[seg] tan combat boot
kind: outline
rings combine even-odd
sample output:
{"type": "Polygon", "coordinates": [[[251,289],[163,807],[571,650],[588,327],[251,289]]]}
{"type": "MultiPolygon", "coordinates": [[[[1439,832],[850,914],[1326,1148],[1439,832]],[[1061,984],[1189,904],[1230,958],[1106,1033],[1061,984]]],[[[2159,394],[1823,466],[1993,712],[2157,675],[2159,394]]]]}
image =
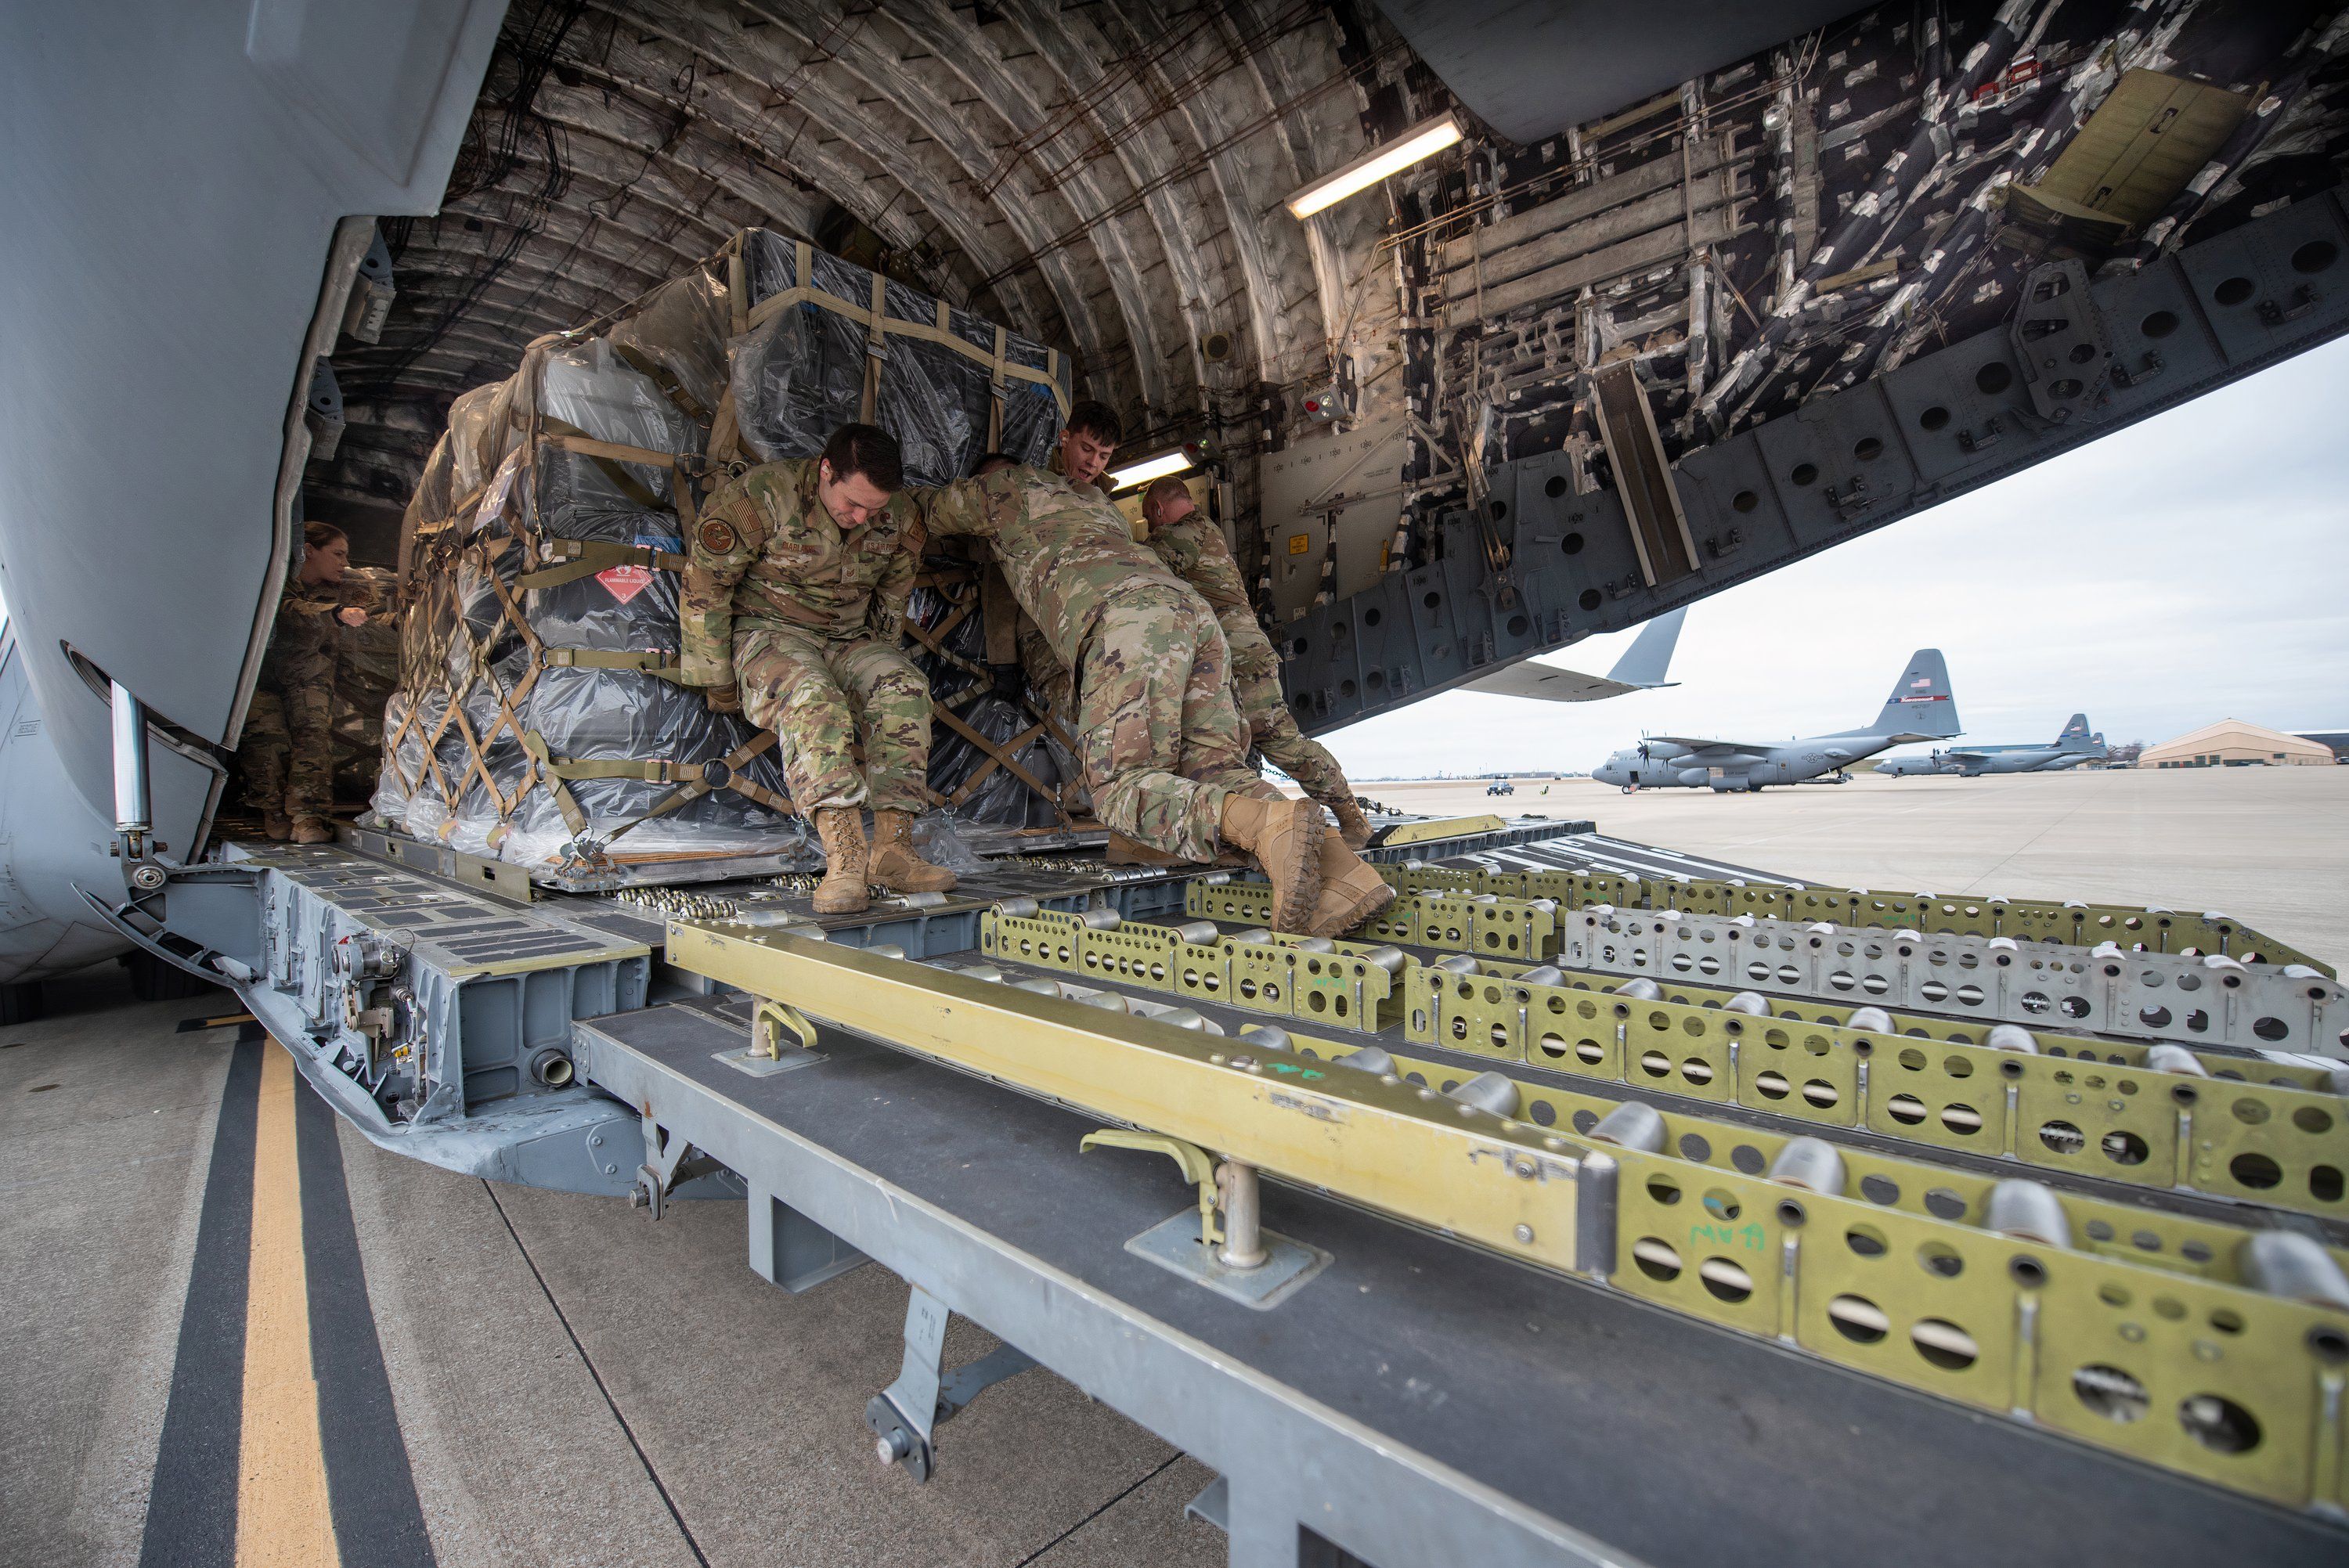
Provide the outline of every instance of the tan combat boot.
{"type": "Polygon", "coordinates": [[[316,816],[303,816],[293,820],[291,830],[291,841],[299,844],[317,844],[332,841],[334,835],[331,826],[325,820],[316,816]]]}
{"type": "Polygon", "coordinates": [[[1276,895],[1271,926],[1276,930],[1295,934],[1307,933],[1320,892],[1320,855],[1326,832],[1319,805],[1308,800],[1269,799],[1233,792],[1226,798],[1219,835],[1222,841],[1250,851],[1271,882],[1276,895]]]}
{"type": "Polygon", "coordinates": [[[1340,833],[1347,848],[1358,851],[1366,846],[1371,835],[1372,829],[1356,799],[1350,794],[1327,802],[1336,818],[1340,833]]]}
{"type": "Polygon", "coordinates": [[[876,810],[874,815],[874,836],[870,867],[870,881],[898,892],[944,892],[956,887],[957,879],[952,871],[922,859],[913,845],[911,831],[913,815],[909,812],[876,810]]]}
{"type": "Polygon", "coordinates": [[[1396,900],[1396,891],[1381,878],[1375,867],[1357,857],[1336,832],[1324,835],[1319,859],[1323,885],[1309,927],[1310,936],[1340,937],[1377,915],[1396,900]]]}
{"type": "Polygon", "coordinates": [[[812,813],[826,859],[826,872],[813,895],[812,908],[817,914],[855,913],[867,909],[869,903],[868,879],[869,857],[860,809],[853,808],[822,808],[812,813]]]}

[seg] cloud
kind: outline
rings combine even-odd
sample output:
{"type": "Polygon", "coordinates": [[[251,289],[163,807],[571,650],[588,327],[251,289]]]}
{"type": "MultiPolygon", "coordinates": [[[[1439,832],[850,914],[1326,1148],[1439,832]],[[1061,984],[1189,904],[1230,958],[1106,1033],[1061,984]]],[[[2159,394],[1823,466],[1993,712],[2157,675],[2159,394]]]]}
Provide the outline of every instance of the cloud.
{"type": "MultiPolygon", "coordinates": [[[[1671,673],[1682,686],[1576,707],[1450,693],[1323,737],[1351,774],[1367,777],[1525,769],[1586,769],[1645,730],[1771,738],[1847,728],[1871,720],[1911,648],[1942,648],[1969,738],[1990,743],[2048,739],[2079,709],[2114,742],[2163,739],[2227,716],[2292,729],[2349,727],[2349,344],[2338,341],[1888,528],[1699,602],[1690,611],[1671,673]]],[[[1602,674],[1629,645],[1630,631],[1589,639],[1545,661],[1602,674]]]]}

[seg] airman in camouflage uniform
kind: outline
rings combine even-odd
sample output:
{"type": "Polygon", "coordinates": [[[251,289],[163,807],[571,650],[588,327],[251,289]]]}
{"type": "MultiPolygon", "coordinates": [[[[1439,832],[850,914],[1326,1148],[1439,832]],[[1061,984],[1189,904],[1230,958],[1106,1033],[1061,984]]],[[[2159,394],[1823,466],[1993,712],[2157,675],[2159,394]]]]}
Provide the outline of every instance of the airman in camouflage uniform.
{"type": "Polygon", "coordinates": [[[248,711],[238,750],[248,803],[262,811],[265,830],[273,840],[316,844],[333,837],[326,820],[333,799],[332,716],[336,621],[356,627],[367,620],[365,609],[339,605],[339,584],[348,560],[348,539],[331,525],[313,521],[305,527],[303,565],[284,587],[270,644],[248,711]]]}
{"type": "Polygon", "coordinates": [[[898,892],[940,891],[954,886],[953,873],[921,860],[911,846],[910,824],[925,807],[931,715],[927,680],[901,649],[906,605],[920,562],[924,534],[916,507],[897,490],[903,475],[895,440],[873,427],[849,424],[834,434],[823,457],[758,465],[712,494],[701,510],[684,577],[680,612],[682,679],[708,688],[713,708],[743,711],[751,722],[778,735],[792,800],[814,821],[825,847],[828,872],[815,901],[819,913],[849,913],[866,907],[866,876],[898,892]],[[869,804],[875,816],[873,845],[864,841],[861,809],[869,804]],[[865,759],[861,770],[850,748],[861,740],[865,759]]]}
{"type": "Polygon", "coordinates": [[[1317,810],[1283,799],[1245,767],[1244,730],[1229,697],[1223,636],[1204,603],[1133,539],[1129,524],[1096,489],[998,458],[983,464],[978,477],[916,493],[931,535],[972,534],[988,541],[1012,593],[1059,663],[1079,673],[1079,740],[1097,816],[1117,832],[1189,861],[1213,861],[1222,842],[1252,851],[1276,888],[1276,925],[1303,931],[1319,896],[1321,825],[1317,810]]]}
{"type": "Polygon", "coordinates": [[[1168,569],[1195,590],[1213,610],[1231,651],[1230,672],[1235,701],[1257,748],[1315,799],[1332,810],[1347,844],[1358,849],[1367,843],[1371,830],[1338,761],[1324,746],[1302,735],[1288,709],[1279,678],[1278,655],[1257,620],[1243,580],[1219,529],[1197,511],[1182,479],[1168,476],[1153,484],[1143,501],[1150,549],[1168,569]]]}

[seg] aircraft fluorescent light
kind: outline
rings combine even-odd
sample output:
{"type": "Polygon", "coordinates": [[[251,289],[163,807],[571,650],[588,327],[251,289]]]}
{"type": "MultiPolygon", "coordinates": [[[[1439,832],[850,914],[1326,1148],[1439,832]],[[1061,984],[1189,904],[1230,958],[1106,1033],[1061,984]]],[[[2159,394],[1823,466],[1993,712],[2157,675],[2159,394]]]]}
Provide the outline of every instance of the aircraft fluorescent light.
{"type": "Polygon", "coordinates": [[[1112,490],[1123,490],[1151,482],[1159,478],[1185,471],[1194,466],[1194,459],[1183,449],[1178,448],[1143,459],[1130,466],[1111,470],[1108,475],[1112,490]]]}
{"type": "Polygon", "coordinates": [[[1285,203],[1293,215],[1300,221],[1461,140],[1462,132],[1449,113],[1413,128],[1386,145],[1299,190],[1285,203]]]}

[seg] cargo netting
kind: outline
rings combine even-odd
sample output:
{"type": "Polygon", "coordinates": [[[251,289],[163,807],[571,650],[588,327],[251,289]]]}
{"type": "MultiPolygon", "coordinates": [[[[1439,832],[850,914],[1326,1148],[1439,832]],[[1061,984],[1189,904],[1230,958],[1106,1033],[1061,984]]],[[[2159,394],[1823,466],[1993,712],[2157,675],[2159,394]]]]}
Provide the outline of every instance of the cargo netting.
{"type": "MultiPolygon", "coordinates": [[[[381,763],[372,804],[382,820],[411,835],[528,867],[541,880],[573,885],[625,872],[677,878],[731,874],[754,858],[786,869],[819,863],[815,838],[790,803],[773,736],[709,709],[700,690],[678,681],[679,577],[698,501],[748,463],[815,455],[834,427],[861,418],[893,432],[905,447],[908,483],[935,485],[964,475],[988,449],[1042,463],[1055,442],[1070,393],[1062,357],[967,312],[786,237],[749,230],[709,263],[654,291],[604,328],[533,342],[512,377],[460,395],[408,510],[402,540],[398,685],[380,704],[381,763]]],[[[1070,743],[1009,657],[1014,607],[986,583],[986,560],[942,552],[926,562],[908,615],[909,651],[931,680],[936,723],[929,784],[952,820],[1015,830],[1071,828],[1085,803],[1070,743]]],[[[928,841],[954,832],[943,820],[923,825],[928,841]]]]}

